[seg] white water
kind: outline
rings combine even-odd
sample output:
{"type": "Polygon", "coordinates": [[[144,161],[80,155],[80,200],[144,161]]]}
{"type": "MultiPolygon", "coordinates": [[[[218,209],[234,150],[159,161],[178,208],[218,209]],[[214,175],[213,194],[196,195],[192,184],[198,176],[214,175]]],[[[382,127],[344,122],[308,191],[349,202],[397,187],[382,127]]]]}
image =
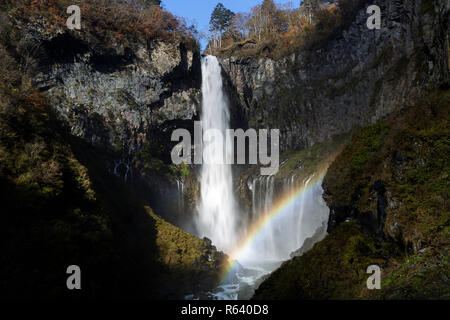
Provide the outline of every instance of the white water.
{"type": "Polygon", "coordinates": [[[297,179],[295,175],[288,178],[284,179],[279,187],[278,195],[275,195],[275,178],[259,176],[249,183],[249,188],[252,193],[252,210],[253,220],[255,220],[271,208],[275,199],[281,195],[290,193],[302,186],[304,190],[301,194],[281,211],[265,226],[260,231],[258,235],[240,254],[239,260],[242,265],[250,266],[276,265],[276,262],[284,261],[290,258],[290,254],[300,248],[306,238],[313,236],[316,231],[321,228],[324,222],[328,220],[329,210],[322,197],[323,190],[319,184],[312,184],[310,177],[302,181],[297,179]]]}
{"type": "MultiPolygon", "coordinates": [[[[227,251],[231,250],[237,238],[236,229],[236,218],[235,201],[233,193],[231,165],[227,165],[222,163],[230,163],[232,152],[231,148],[222,151],[223,144],[204,141],[203,164],[201,174],[201,200],[196,221],[196,226],[199,233],[203,236],[210,238],[217,247],[221,250],[227,251]],[[223,154],[226,159],[220,159],[223,154]]],[[[202,124],[204,132],[211,129],[215,129],[220,131],[224,138],[226,131],[229,127],[230,118],[228,106],[223,95],[221,69],[220,65],[216,57],[208,56],[202,60],[202,93],[203,97],[202,106],[202,124]]]]}
{"type": "MultiPolygon", "coordinates": [[[[275,190],[275,176],[261,176],[249,181],[249,188],[252,193],[252,208],[250,224],[271,208],[279,193],[289,192],[296,189],[301,183],[306,187],[305,191],[259,232],[257,237],[239,254],[239,262],[244,268],[236,274],[239,283],[227,283],[218,288],[217,292],[211,294],[214,299],[237,299],[245,286],[254,288],[256,280],[263,275],[271,272],[279,266],[281,262],[290,258],[290,254],[300,248],[306,239],[313,236],[317,231],[325,233],[323,226],[328,217],[329,211],[322,198],[323,191],[319,183],[308,187],[311,182],[311,177],[302,181],[293,176],[283,181],[281,190],[275,190]]],[[[220,143],[210,143],[204,140],[204,159],[201,174],[201,198],[195,223],[198,234],[210,238],[217,248],[228,253],[232,251],[240,238],[246,234],[240,234],[237,230],[246,229],[250,226],[238,226],[238,214],[234,197],[231,166],[218,163],[228,163],[232,154],[232,150],[221,150],[225,147],[220,143]],[[211,163],[219,164],[205,164],[205,157],[211,163]]],[[[225,132],[229,127],[229,110],[223,95],[221,71],[220,65],[216,57],[208,56],[202,60],[202,124],[204,132],[211,129],[218,129],[225,137],[225,132]]]]}
{"type": "MultiPolygon", "coordinates": [[[[314,243],[323,239],[326,234],[326,227],[328,220],[329,210],[322,197],[323,190],[320,184],[310,185],[312,177],[301,181],[297,180],[295,175],[282,181],[281,194],[292,192],[301,184],[305,187],[304,191],[274,219],[267,224],[239,255],[238,259],[243,268],[236,273],[236,280],[232,283],[227,283],[219,287],[218,292],[212,295],[214,299],[225,300],[247,299],[251,297],[258,283],[259,278],[277,269],[283,261],[289,260],[292,253],[302,247],[306,239],[314,243]]],[[[275,187],[275,178],[260,176],[249,182],[249,188],[252,193],[252,220],[256,220],[260,215],[270,209],[277,197],[275,187]]],[[[303,253],[312,247],[308,246],[303,253]]]]}
{"type": "Polygon", "coordinates": [[[177,178],[176,182],[177,184],[178,196],[177,203],[179,212],[184,212],[185,205],[184,204],[184,192],[185,188],[184,181],[182,180],[178,180],[177,178]]]}

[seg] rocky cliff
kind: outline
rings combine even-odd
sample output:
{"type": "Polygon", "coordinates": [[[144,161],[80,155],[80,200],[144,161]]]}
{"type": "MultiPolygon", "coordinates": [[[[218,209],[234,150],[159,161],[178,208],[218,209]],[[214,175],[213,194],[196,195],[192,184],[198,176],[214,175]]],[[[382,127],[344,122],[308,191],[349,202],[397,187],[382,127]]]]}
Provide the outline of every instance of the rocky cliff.
{"type": "MultiPolygon", "coordinates": [[[[256,128],[280,128],[281,150],[304,149],[314,145],[313,153],[321,148],[331,154],[338,149],[339,141],[331,137],[374,123],[405,107],[416,103],[430,90],[449,87],[449,2],[429,1],[374,1],[382,10],[382,30],[369,30],[366,25],[368,15],[362,9],[357,15],[353,23],[338,36],[328,42],[320,49],[314,51],[306,50],[278,60],[261,56],[240,56],[235,52],[222,51],[221,59],[227,89],[234,109],[240,111],[241,121],[246,126],[256,128]]],[[[275,178],[275,192],[282,192],[280,176],[289,174],[301,177],[312,162],[287,150],[281,157],[281,170],[275,178]],[[296,161],[294,168],[288,164],[296,161]]],[[[258,176],[250,170],[240,176],[238,189],[243,210],[248,212],[251,192],[250,185],[258,176]]],[[[380,232],[385,213],[371,218],[363,226],[380,232]]],[[[348,218],[347,214],[340,215],[332,209],[329,231],[348,218]]],[[[378,193],[382,203],[385,190],[382,184],[373,185],[373,192],[378,193]]],[[[319,153],[313,163],[319,163],[326,158],[319,153]]]]}
{"type": "Polygon", "coordinates": [[[198,119],[201,97],[201,73],[199,48],[179,39],[155,40],[138,37],[125,43],[114,40],[104,44],[92,30],[69,31],[64,25],[49,30],[47,20],[38,15],[15,21],[22,34],[21,47],[26,58],[33,85],[48,98],[49,103],[54,107],[57,117],[72,135],[86,141],[94,147],[103,149],[108,170],[134,186],[143,197],[151,202],[154,209],[174,223],[181,224],[183,219],[179,203],[171,203],[180,191],[176,183],[186,178],[186,173],[171,165],[170,152],[173,145],[169,136],[174,128],[192,129],[194,119],[198,119]]]}
{"type": "Polygon", "coordinates": [[[279,128],[281,132],[281,146],[282,150],[304,148],[338,134],[347,132],[353,128],[374,123],[403,105],[415,101],[422,93],[423,89],[449,85],[449,1],[416,0],[412,1],[373,1],[369,3],[379,5],[382,13],[382,30],[369,30],[366,25],[368,16],[363,9],[357,15],[354,22],[338,36],[318,50],[296,53],[278,60],[265,57],[248,57],[222,53],[221,62],[249,126],[255,128],[279,128]]]}

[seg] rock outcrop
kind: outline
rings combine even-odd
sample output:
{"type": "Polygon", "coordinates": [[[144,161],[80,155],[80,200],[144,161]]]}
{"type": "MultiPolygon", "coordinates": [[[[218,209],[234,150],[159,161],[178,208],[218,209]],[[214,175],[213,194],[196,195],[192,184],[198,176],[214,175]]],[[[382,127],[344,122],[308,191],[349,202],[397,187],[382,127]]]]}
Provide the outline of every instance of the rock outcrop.
{"type": "Polygon", "coordinates": [[[39,90],[45,93],[58,112],[58,116],[70,127],[71,133],[88,141],[92,144],[121,149],[123,153],[131,154],[140,150],[145,143],[154,139],[151,134],[155,128],[163,128],[173,121],[193,120],[197,116],[200,106],[200,94],[201,76],[199,51],[188,50],[181,41],[142,41],[126,47],[117,44],[109,48],[102,46],[94,46],[85,36],[66,30],[53,34],[40,33],[40,27],[29,22],[24,24],[25,37],[32,36],[34,44],[37,48],[35,55],[37,67],[33,72],[33,81],[39,90]]]}

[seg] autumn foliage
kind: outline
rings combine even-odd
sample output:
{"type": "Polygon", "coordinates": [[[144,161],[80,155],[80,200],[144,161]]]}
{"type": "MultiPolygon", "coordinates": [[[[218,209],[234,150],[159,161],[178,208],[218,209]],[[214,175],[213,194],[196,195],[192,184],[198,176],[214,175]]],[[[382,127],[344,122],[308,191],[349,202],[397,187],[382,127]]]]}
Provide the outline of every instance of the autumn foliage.
{"type": "Polygon", "coordinates": [[[223,35],[221,46],[217,47],[210,44],[208,50],[217,55],[231,53],[244,56],[265,55],[277,58],[301,50],[319,49],[331,39],[336,36],[352,22],[358,11],[362,8],[365,0],[308,1],[314,4],[307,6],[307,1],[303,1],[299,8],[294,8],[290,5],[277,5],[271,0],[264,0],[261,5],[256,6],[248,13],[238,13],[234,16],[230,28],[223,35]]]}
{"type": "Polygon", "coordinates": [[[82,32],[87,32],[107,43],[112,42],[120,43],[125,42],[132,42],[138,38],[153,39],[177,39],[183,41],[192,41],[192,36],[183,22],[179,19],[156,4],[150,4],[144,7],[136,5],[135,1],[86,0],[6,0],[7,7],[12,15],[22,19],[28,19],[41,17],[45,19],[48,32],[53,32],[65,27],[66,21],[69,15],[65,12],[70,5],[78,5],[81,10],[82,32]]]}

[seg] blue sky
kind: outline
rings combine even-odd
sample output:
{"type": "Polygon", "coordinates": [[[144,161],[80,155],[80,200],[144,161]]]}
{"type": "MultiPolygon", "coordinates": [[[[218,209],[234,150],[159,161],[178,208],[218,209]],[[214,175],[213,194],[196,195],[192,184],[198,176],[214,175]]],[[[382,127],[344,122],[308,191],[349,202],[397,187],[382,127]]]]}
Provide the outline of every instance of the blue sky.
{"type": "MultiPolygon", "coordinates": [[[[227,8],[236,13],[239,12],[247,12],[254,6],[260,4],[264,0],[162,0],[163,7],[174,14],[186,18],[189,23],[195,21],[197,28],[201,31],[207,31],[211,14],[215,6],[220,2],[227,8]]],[[[275,0],[276,3],[285,3],[292,2],[297,8],[300,0],[275,0]]],[[[204,47],[206,43],[202,43],[202,47],[204,47]]]]}

